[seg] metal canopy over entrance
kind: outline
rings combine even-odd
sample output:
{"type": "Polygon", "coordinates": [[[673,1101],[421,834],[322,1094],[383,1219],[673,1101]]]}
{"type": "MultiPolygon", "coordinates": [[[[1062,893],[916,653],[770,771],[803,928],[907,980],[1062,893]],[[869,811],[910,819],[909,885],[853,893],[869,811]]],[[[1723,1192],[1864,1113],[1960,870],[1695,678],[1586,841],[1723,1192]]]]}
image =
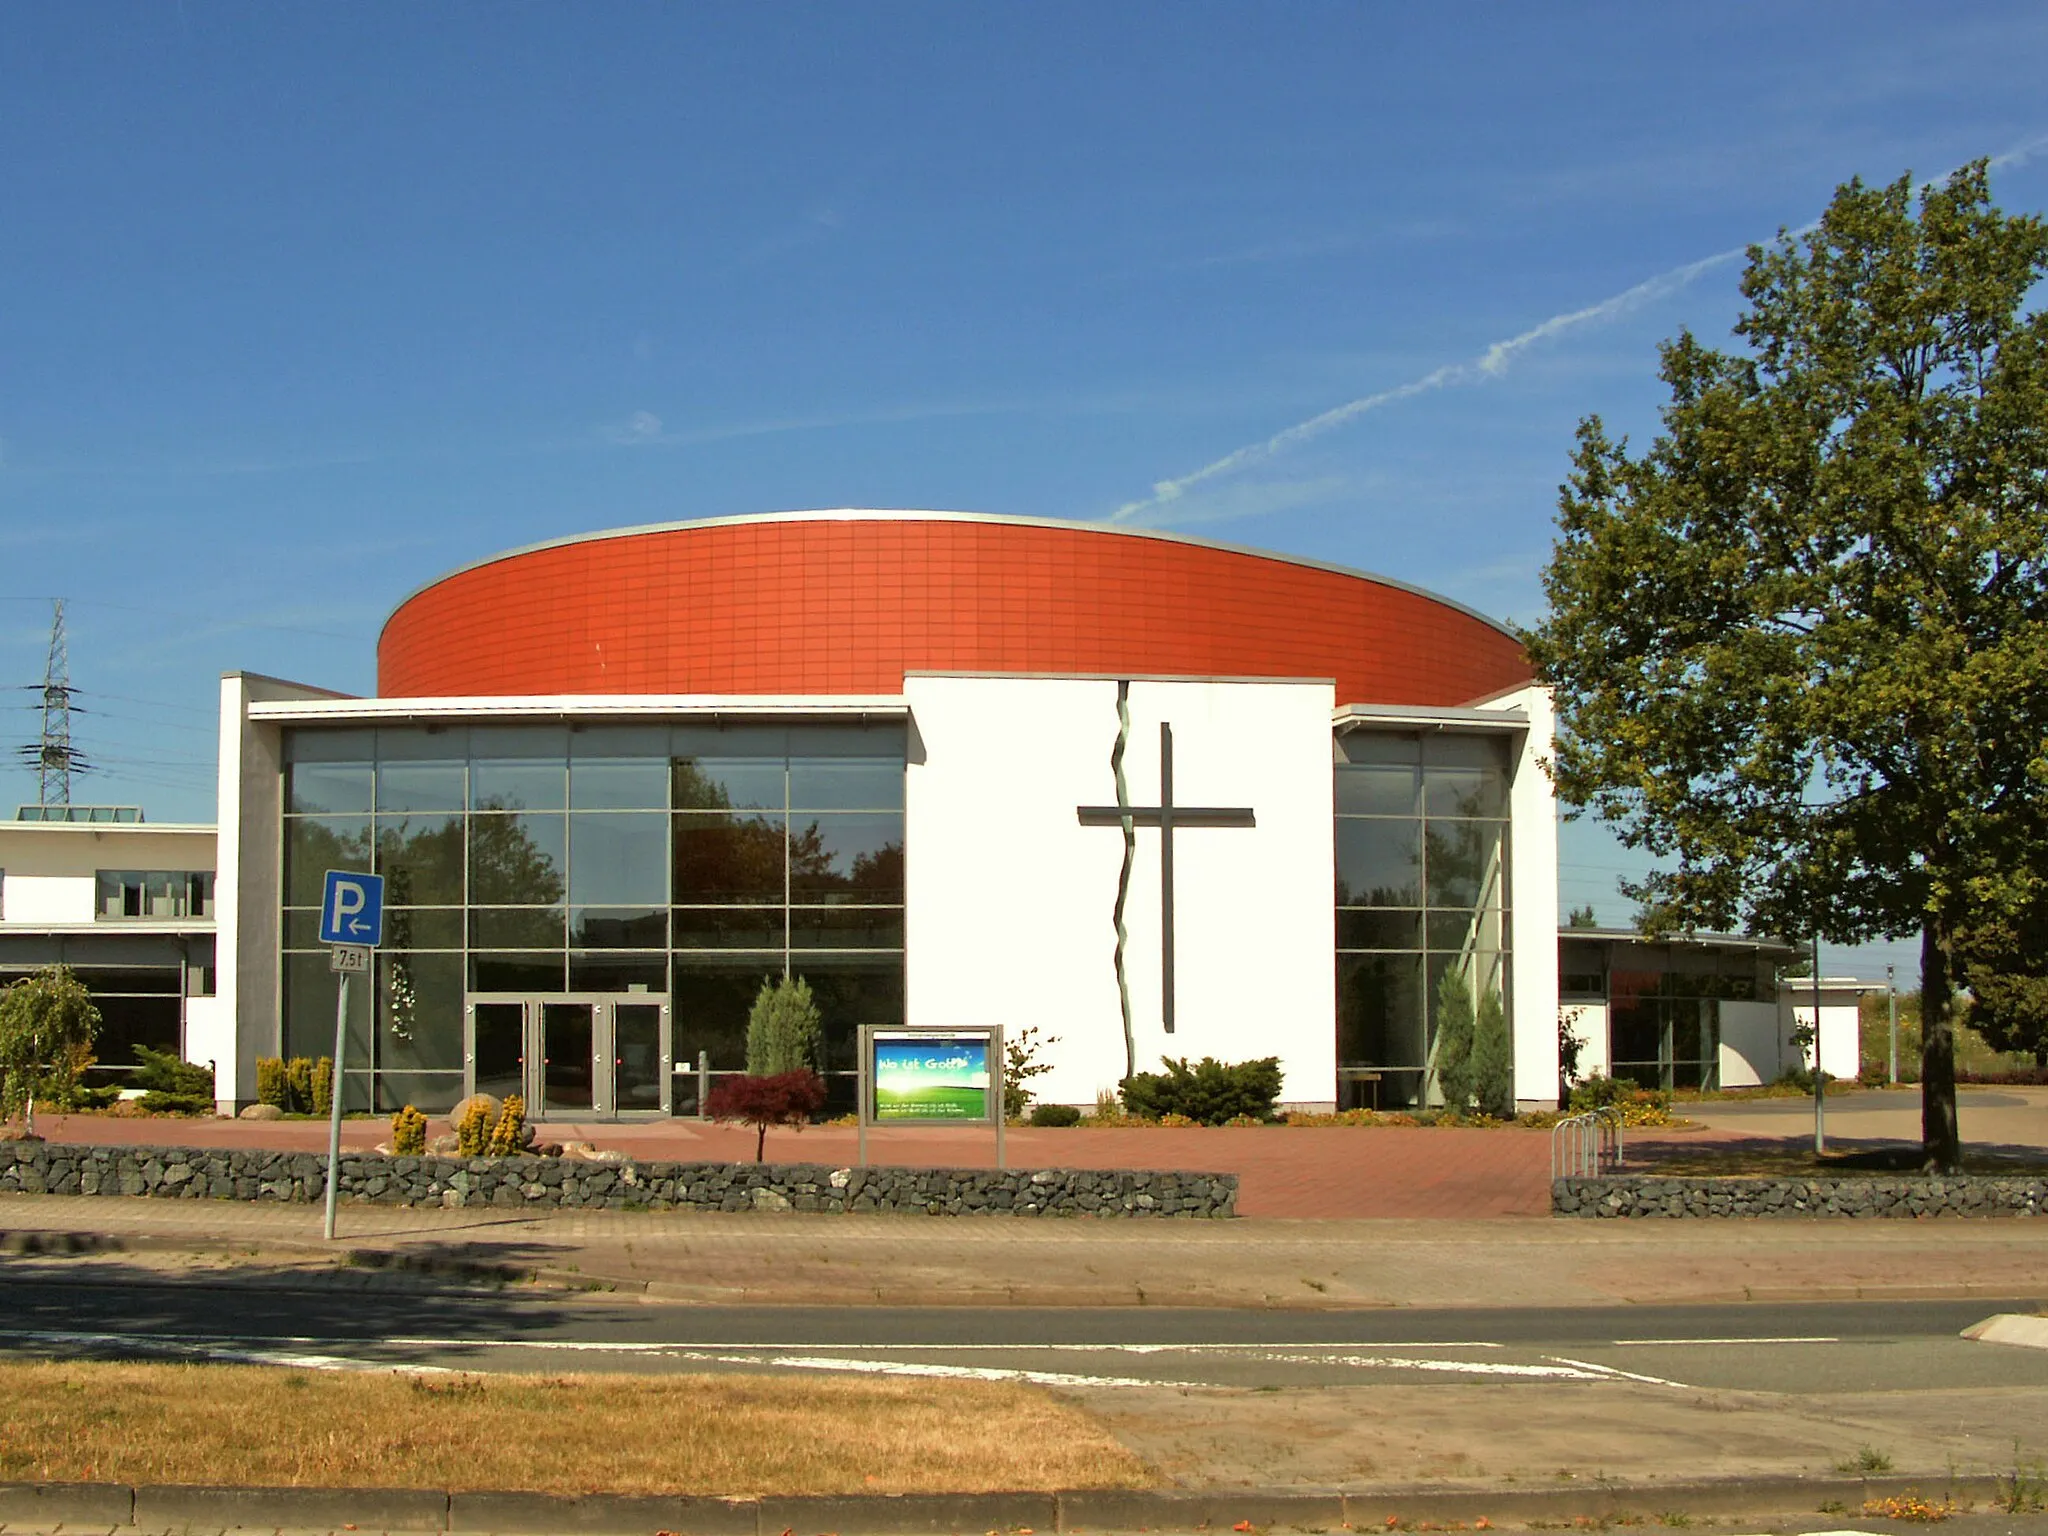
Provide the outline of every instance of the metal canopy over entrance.
{"type": "Polygon", "coordinates": [[[465,1007],[465,1093],[521,1094],[532,1120],[621,1119],[670,1113],[671,1038],[669,1001],[665,995],[580,993],[548,995],[470,994],[465,1007]]]}

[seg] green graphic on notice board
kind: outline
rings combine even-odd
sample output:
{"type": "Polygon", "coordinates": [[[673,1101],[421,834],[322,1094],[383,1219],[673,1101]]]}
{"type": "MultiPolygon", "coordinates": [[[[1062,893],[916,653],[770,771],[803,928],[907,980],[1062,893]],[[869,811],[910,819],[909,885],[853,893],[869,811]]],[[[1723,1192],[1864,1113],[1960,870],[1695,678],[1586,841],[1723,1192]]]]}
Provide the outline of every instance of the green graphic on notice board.
{"type": "Polygon", "coordinates": [[[913,1039],[876,1037],[873,1044],[874,1117],[878,1121],[985,1121],[990,1119],[990,1042],[987,1036],[971,1035],[913,1039]]]}

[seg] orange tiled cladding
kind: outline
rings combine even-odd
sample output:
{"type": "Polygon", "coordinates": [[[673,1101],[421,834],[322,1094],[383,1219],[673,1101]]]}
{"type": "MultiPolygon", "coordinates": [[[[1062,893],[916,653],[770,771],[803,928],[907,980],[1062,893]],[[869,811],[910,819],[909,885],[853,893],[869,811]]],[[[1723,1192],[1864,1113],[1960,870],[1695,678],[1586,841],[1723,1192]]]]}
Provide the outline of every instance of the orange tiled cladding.
{"type": "Polygon", "coordinates": [[[843,519],[739,521],[602,536],[508,556],[451,576],[414,595],[393,614],[379,641],[379,693],[394,697],[601,694],[896,695],[908,670],[1336,678],[1338,703],[1458,705],[1525,683],[1532,674],[1517,642],[1467,613],[1398,586],[1240,551],[1068,526],[953,520],[843,519]]]}

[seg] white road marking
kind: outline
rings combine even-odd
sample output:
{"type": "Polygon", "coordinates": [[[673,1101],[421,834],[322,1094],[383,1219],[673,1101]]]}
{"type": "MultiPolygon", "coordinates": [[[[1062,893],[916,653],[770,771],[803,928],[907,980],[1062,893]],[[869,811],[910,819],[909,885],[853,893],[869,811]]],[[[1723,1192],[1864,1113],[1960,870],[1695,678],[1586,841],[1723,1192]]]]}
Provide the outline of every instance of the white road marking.
{"type": "MultiPolygon", "coordinates": [[[[307,1369],[420,1374],[451,1374],[449,1367],[405,1363],[387,1364],[328,1354],[266,1348],[240,1340],[218,1340],[176,1336],[145,1336],[54,1330],[7,1330],[5,1337],[55,1344],[122,1347],[136,1350],[230,1363],[259,1364],[307,1369]]],[[[288,1340],[284,1343],[313,1343],[317,1340],[288,1340]]]]}
{"type": "Polygon", "coordinates": [[[1453,1361],[1396,1357],[1330,1355],[1294,1355],[1273,1353],[1254,1357],[1272,1363],[1339,1364],[1372,1369],[1410,1370],[1424,1372],[1586,1380],[1606,1379],[1597,1367],[1585,1368],[1574,1362],[1555,1364],[1523,1364],[1487,1361],[1453,1361]]]}
{"type": "MultiPolygon", "coordinates": [[[[938,1377],[993,1381],[1022,1381],[1041,1385],[1064,1386],[1158,1387],[1188,1389],[1210,1388],[1219,1384],[1153,1379],[1086,1375],[1018,1369],[943,1365],[933,1363],[851,1359],[832,1357],[777,1356],[765,1360],[733,1359],[731,1363],[771,1365],[788,1368],[923,1377],[938,1377]]],[[[731,1358],[691,1356],[687,1358],[731,1358]]]]}
{"type": "Polygon", "coordinates": [[[1782,1336],[1776,1337],[1679,1338],[1631,1338],[1609,1341],[1615,1346],[1756,1345],[1837,1344],[1843,1341],[1837,1336],[1782,1336]]]}
{"type": "Polygon", "coordinates": [[[1272,1349],[1337,1351],[1362,1348],[1405,1350],[1496,1350],[1508,1347],[1496,1342],[1401,1342],[1355,1341],[1336,1343],[1186,1343],[1182,1344],[926,1342],[878,1342],[859,1344],[830,1344],[817,1341],[748,1343],[742,1344],[684,1340],[660,1341],[494,1340],[470,1338],[397,1337],[384,1341],[392,1345],[423,1348],[486,1347],[625,1353],[659,1353],[679,1349],[736,1349],[777,1351],[846,1348],[888,1351],[1106,1353],[1141,1355],[1188,1352],[1255,1352],[1272,1349]]]}
{"type": "Polygon", "coordinates": [[[1606,1377],[1619,1378],[1645,1383],[1688,1390],[1692,1390],[1689,1384],[1649,1375],[1622,1370],[1618,1368],[1572,1359],[1568,1357],[1546,1356],[1545,1358],[1562,1364],[1579,1367],[1606,1377]]]}

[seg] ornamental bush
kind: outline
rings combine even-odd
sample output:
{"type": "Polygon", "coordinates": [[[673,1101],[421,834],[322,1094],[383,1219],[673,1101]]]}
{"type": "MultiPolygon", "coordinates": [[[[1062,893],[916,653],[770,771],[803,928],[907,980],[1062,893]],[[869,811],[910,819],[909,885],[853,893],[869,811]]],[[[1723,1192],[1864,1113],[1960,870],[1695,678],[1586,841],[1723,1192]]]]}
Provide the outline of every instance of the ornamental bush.
{"type": "Polygon", "coordinates": [[[335,1088],[334,1061],[328,1057],[320,1057],[312,1063],[309,1087],[311,1113],[318,1115],[328,1115],[332,1107],[335,1088]]]}
{"type": "Polygon", "coordinates": [[[82,1074],[93,1061],[92,1046],[102,1020],[85,987],[66,966],[43,967],[0,991],[0,1113],[8,1116],[31,1111],[38,1101],[59,1109],[72,1107],[79,1095],[82,1074]]]}
{"type": "Polygon", "coordinates": [[[1502,1120],[1513,1119],[1515,1114],[1512,1045],[1510,1032],[1499,991],[1489,988],[1480,998],[1475,1022],[1471,1063],[1471,1076],[1478,1109],[1481,1114],[1502,1120]]]}
{"type": "Polygon", "coordinates": [[[1437,1023],[1433,1063],[1443,1107],[1455,1113],[1464,1114],[1474,1097],[1473,1051],[1475,1024],[1471,991],[1463,971],[1454,965],[1445,970],[1437,989],[1437,1023]]]}
{"type": "Polygon", "coordinates": [[[1283,1079],[1277,1056],[1230,1064],[1206,1057],[1191,1067],[1185,1059],[1162,1058],[1164,1072],[1134,1074],[1120,1085],[1123,1108],[1131,1116],[1154,1121],[1177,1115],[1196,1125],[1221,1125],[1242,1115],[1263,1121],[1271,1118],[1283,1079]]]}
{"type": "Polygon", "coordinates": [[[496,1122],[492,1125],[485,1148],[486,1156],[509,1156],[523,1151],[532,1140],[532,1132],[526,1127],[524,1101],[520,1095],[510,1094],[503,1099],[496,1122]]]}
{"type": "Polygon", "coordinates": [[[138,1044],[133,1049],[140,1065],[130,1078],[128,1085],[152,1093],[205,1100],[210,1109],[215,1097],[215,1075],[212,1066],[188,1062],[174,1052],[160,1051],[138,1044]]]}
{"type": "Polygon", "coordinates": [[[1046,1103],[1034,1105],[1030,1110],[1029,1123],[1035,1127],[1069,1127],[1079,1125],[1082,1116],[1080,1109],[1071,1105],[1046,1103]]]}
{"type": "Polygon", "coordinates": [[[409,1103],[394,1115],[391,1124],[391,1144],[394,1155],[411,1156],[425,1155],[427,1139],[427,1117],[409,1103]]]}
{"type": "Polygon", "coordinates": [[[746,1047],[746,1063],[749,1076],[767,1078],[815,1069],[819,1062],[822,1038],[820,1014],[808,984],[803,978],[786,976],[777,981],[764,981],[749,1014],[746,1047]]]}
{"type": "Polygon", "coordinates": [[[1572,1090],[1568,1107],[1574,1114],[1611,1106],[1619,1111],[1625,1126],[1653,1126],[1670,1124],[1670,1095],[1663,1091],[1644,1088],[1630,1080],[1593,1075],[1585,1079],[1572,1090]]]}
{"type": "Polygon", "coordinates": [[[765,1161],[765,1137],[768,1127],[780,1125],[800,1130],[825,1105],[826,1085],[817,1074],[807,1068],[773,1075],[738,1075],[719,1078],[707,1097],[706,1112],[714,1121],[743,1123],[757,1128],[757,1162],[765,1161]]]}
{"type": "Polygon", "coordinates": [[[486,1096],[479,1094],[469,1099],[455,1126],[458,1156],[465,1158],[484,1156],[489,1137],[491,1112],[486,1096]]]}
{"type": "Polygon", "coordinates": [[[276,1057],[259,1057],[256,1064],[257,1101],[286,1111],[290,1106],[289,1090],[284,1059],[276,1057]]]}

